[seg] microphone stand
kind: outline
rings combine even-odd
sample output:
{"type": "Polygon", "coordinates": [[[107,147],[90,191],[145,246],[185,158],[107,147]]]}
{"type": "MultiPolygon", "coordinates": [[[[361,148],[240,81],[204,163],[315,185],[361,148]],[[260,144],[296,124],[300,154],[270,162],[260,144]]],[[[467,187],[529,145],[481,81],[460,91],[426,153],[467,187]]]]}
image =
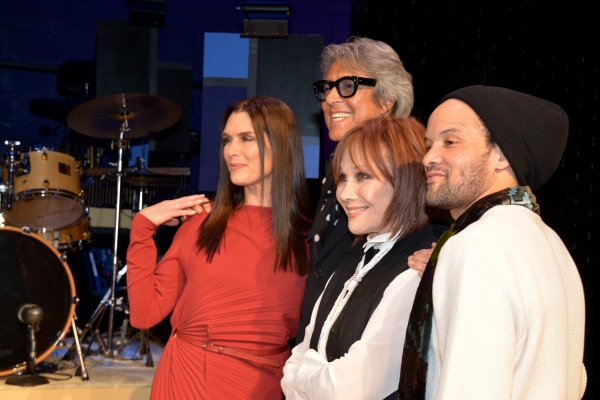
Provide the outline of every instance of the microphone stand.
{"type": "Polygon", "coordinates": [[[18,314],[19,320],[27,325],[28,333],[28,344],[27,348],[28,352],[27,367],[27,373],[19,376],[14,376],[7,379],[5,384],[20,386],[35,386],[50,383],[47,378],[35,374],[34,366],[36,361],[36,345],[35,332],[39,330],[39,325],[44,316],[44,311],[41,307],[34,304],[26,304],[19,309],[18,314]]]}

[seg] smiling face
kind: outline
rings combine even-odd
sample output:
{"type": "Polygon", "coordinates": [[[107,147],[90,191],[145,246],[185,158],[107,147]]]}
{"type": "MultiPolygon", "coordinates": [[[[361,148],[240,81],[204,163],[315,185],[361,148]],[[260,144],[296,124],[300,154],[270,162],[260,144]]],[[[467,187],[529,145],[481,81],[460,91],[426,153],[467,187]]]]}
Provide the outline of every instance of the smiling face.
{"type": "MultiPolygon", "coordinates": [[[[373,100],[373,87],[360,85],[354,96],[347,98],[340,97],[336,89],[332,89],[327,96],[325,101],[321,102],[321,106],[324,114],[326,124],[329,130],[329,136],[331,140],[337,142],[355,125],[365,120],[378,117],[386,113],[390,107],[380,107],[373,100]]],[[[337,61],[334,61],[329,69],[325,78],[326,80],[335,81],[344,76],[357,76],[367,78],[373,78],[362,71],[358,69],[348,70],[341,64],[337,61]]]]}
{"type": "Polygon", "coordinates": [[[263,203],[262,194],[264,193],[265,198],[270,198],[271,184],[273,167],[272,163],[271,148],[269,140],[265,134],[264,169],[264,179],[261,169],[260,151],[251,118],[246,111],[232,113],[228,119],[222,134],[223,146],[223,155],[230,174],[231,182],[235,185],[244,187],[244,204],[265,205],[271,205],[263,203]]]}
{"type": "Polygon", "coordinates": [[[340,165],[339,178],[336,194],[337,199],[344,209],[348,217],[348,228],[354,235],[362,235],[367,234],[371,237],[388,232],[389,228],[385,222],[386,211],[392,201],[393,189],[390,183],[377,177],[371,172],[366,172],[372,170],[364,162],[357,160],[358,165],[354,165],[347,151],[343,155],[340,165]]]}
{"type": "Polygon", "coordinates": [[[426,201],[429,206],[450,210],[451,215],[456,219],[475,201],[510,185],[504,185],[500,175],[509,165],[498,146],[491,147],[488,142],[485,131],[477,115],[467,104],[455,99],[449,99],[436,108],[429,119],[426,134],[426,144],[429,149],[423,159],[427,178],[427,192],[426,201]]]}

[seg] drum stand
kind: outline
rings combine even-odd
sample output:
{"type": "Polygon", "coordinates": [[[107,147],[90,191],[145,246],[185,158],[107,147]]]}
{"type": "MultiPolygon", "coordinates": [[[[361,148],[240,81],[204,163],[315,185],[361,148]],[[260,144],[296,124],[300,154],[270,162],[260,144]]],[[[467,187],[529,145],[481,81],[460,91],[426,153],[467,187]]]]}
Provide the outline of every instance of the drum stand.
{"type": "MultiPolygon", "coordinates": [[[[129,141],[124,139],[124,135],[129,129],[127,118],[128,112],[124,97],[121,112],[125,118],[120,129],[120,136],[116,143],[118,150],[117,181],[117,186],[115,218],[115,225],[113,247],[112,278],[110,293],[108,327],[108,336],[107,341],[108,346],[106,350],[108,357],[113,358],[113,340],[114,318],[114,311],[116,299],[116,290],[118,270],[120,263],[117,252],[118,248],[118,236],[120,225],[120,215],[121,197],[123,162],[123,150],[129,146],[129,141]]],[[[114,149],[115,142],[113,141],[112,145],[114,149]]]]}
{"type": "Polygon", "coordinates": [[[71,327],[74,339],[74,345],[75,345],[79,360],[80,363],[76,371],[75,376],[81,376],[83,381],[89,380],[89,376],[86,369],[82,353],[82,350],[78,335],[77,328],[75,321],[76,317],[74,315],[71,320],[71,327]]]}
{"type": "MultiPolygon", "coordinates": [[[[117,352],[119,360],[124,358],[124,349],[130,344],[140,339],[140,345],[138,351],[141,356],[146,355],[146,367],[154,367],[154,364],[150,348],[150,342],[153,341],[158,344],[162,345],[161,341],[148,329],[139,330],[132,338],[126,339],[129,322],[128,318],[123,320],[121,332],[121,343],[117,352]]],[[[92,344],[97,341],[102,353],[109,354],[108,342],[111,343],[111,339],[107,340],[108,344],[104,342],[98,327],[100,321],[110,304],[113,291],[112,287],[106,293],[100,302],[89,321],[82,332],[82,339],[90,332],[92,333],[91,340],[85,353],[86,358],[90,351],[92,344]]],[[[140,186],[137,208],[136,212],[142,211],[144,202],[144,195],[146,188],[140,186]]],[[[127,264],[118,273],[113,288],[117,285],[127,271],[127,264]]],[[[117,304],[122,298],[117,298],[114,304],[117,304]]],[[[72,354],[64,356],[70,358],[72,354]]]]}
{"type": "Polygon", "coordinates": [[[120,359],[123,359],[123,352],[124,348],[138,340],[141,341],[138,350],[141,357],[146,356],[146,367],[154,367],[153,357],[152,356],[150,346],[150,342],[153,341],[162,345],[159,339],[148,329],[142,329],[138,331],[135,335],[128,340],[125,340],[125,333],[127,330],[128,320],[123,320],[122,341],[122,345],[119,352],[120,359]]]}
{"type": "MultiPolygon", "coordinates": [[[[92,334],[90,341],[85,353],[85,358],[89,354],[92,344],[97,341],[101,351],[101,353],[106,355],[108,352],[108,347],[103,339],[99,329],[99,324],[106,310],[109,306],[110,298],[112,294],[112,288],[107,291],[89,320],[86,324],[81,334],[81,340],[83,341],[90,331],[92,334]]],[[[116,281],[118,283],[126,272],[128,266],[124,266],[118,273],[116,281]]],[[[66,355],[65,353],[64,359],[72,359],[73,346],[66,355]]],[[[115,301],[118,302],[120,298],[115,301]]]]}
{"type": "MultiPolygon", "coordinates": [[[[112,282],[111,287],[103,300],[94,313],[81,336],[82,340],[92,329],[93,325],[104,313],[108,308],[108,340],[101,352],[110,358],[114,358],[113,345],[114,313],[117,300],[116,295],[117,281],[125,272],[126,266],[119,272],[119,262],[117,252],[120,221],[121,194],[123,171],[123,150],[128,147],[129,139],[146,136],[151,132],[157,132],[165,130],[177,122],[181,117],[181,108],[173,101],[159,96],[140,94],[117,94],[103,97],[88,101],[72,110],[67,117],[67,124],[74,130],[88,136],[104,139],[113,139],[112,146],[118,146],[117,184],[112,269],[112,282]],[[119,139],[115,141],[113,127],[120,122],[119,139]]],[[[95,333],[94,337],[98,338],[103,346],[101,335],[95,333]]],[[[121,349],[124,343],[122,339],[121,349]]]]}
{"type": "Polygon", "coordinates": [[[119,271],[120,263],[117,252],[118,250],[118,236],[120,225],[121,191],[122,186],[123,164],[123,150],[129,147],[129,140],[124,139],[124,135],[130,130],[127,118],[130,113],[123,96],[122,106],[119,111],[120,115],[124,118],[120,128],[119,139],[111,143],[112,149],[116,144],[118,151],[116,198],[115,222],[113,248],[112,271],[112,276],[111,287],[102,300],[87,324],[81,335],[82,341],[91,330],[93,332],[92,339],[86,351],[86,357],[95,338],[98,340],[102,354],[110,358],[114,358],[113,345],[114,315],[115,306],[118,300],[116,296],[117,283],[126,271],[126,266],[119,271]],[[108,307],[108,332],[106,344],[102,339],[98,327],[101,318],[104,314],[108,307]],[[94,328],[96,321],[98,322],[94,328]]]}

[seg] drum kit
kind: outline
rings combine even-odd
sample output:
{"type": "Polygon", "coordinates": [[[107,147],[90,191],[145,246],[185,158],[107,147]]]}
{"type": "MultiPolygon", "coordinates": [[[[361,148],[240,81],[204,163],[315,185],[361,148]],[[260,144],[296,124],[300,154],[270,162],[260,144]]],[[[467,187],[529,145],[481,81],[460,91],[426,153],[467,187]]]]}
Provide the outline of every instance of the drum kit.
{"type": "MultiPolygon", "coordinates": [[[[39,363],[53,351],[71,328],[79,358],[82,379],[88,379],[75,324],[75,307],[78,301],[73,279],[66,261],[66,254],[81,249],[90,242],[90,223],[81,186],[82,166],[69,154],[49,146],[35,146],[23,149],[18,141],[5,141],[9,149],[2,163],[2,180],[0,184],[0,269],[1,273],[0,288],[0,376],[13,374],[34,378],[33,365],[39,363]],[[22,314],[26,308],[40,310],[42,322],[30,323],[22,314]]],[[[112,284],[91,320],[96,320],[105,309],[109,310],[108,337],[105,355],[113,357],[113,314],[116,301],[116,283],[126,270],[126,266],[121,267],[117,254],[122,179],[125,174],[123,167],[123,152],[129,147],[129,140],[167,129],[178,121],[182,112],[177,104],[166,98],[145,94],[119,94],[94,99],[82,104],[71,111],[67,118],[68,127],[81,134],[99,139],[111,139],[111,147],[118,149],[118,160],[116,174],[116,207],[112,256],[112,284]]],[[[139,186],[158,178],[142,171],[128,179],[140,179],[139,186]]],[[[25,380],[16,385],[33,385],[25,380]]]]}
{"type": "Polygon", "coordinates": [[[10,147],[3,166],[3,180],[1,192],[2,198],[0,222],[13,227],[28,227],[48,241],[58,250],[68,252],[80,249],[89,239],[89,221],[84,203],[80,177],[81,167],[72,156],[51,147],[35,146],[26,151],[15,150],[20,143],[7,141],[4,143],[10,147]]]}

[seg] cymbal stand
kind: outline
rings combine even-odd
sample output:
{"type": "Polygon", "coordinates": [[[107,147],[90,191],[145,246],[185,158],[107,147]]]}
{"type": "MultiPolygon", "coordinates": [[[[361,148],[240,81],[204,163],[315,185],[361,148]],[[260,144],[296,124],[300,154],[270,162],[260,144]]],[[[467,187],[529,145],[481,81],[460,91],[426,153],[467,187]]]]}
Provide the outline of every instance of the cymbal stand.
{"type": "Polygon", "coordinates": [[[117,147],[118,151],[117,175],[115,217],[114,237],[112,253],[112,275],[111,286],[98,306],[86,326],[81,335],[82,342],[90,330],[94,333],[85,355],[87,355],[95,337],[99,341],[100,347],[103,354],[110,358],[114,358],[113,345],[114,315],[115,306],[118,300],[116,296],[117,283],[126,270],[126,266],[119,271],[120,262],[118,258],[118,236],[120,225],[121,195],[123,168],[123,150],[129,147],[129,140],[123,138],[130,129],[127,118],[130,113],[129,109],[126,104],[126,100],[124,95],[122,95],[122,105],[118,113],[124,118],[120,128],[119,139],[111,142],[111,149],[117,147]],[[108,309],[108,335],[106,344],[103,340],[98,329],[98,323],[94,329],[94,323],[104,315],[107,307],[108,309]]]}
{"type": "Polygon", "coordinates": [[[124,118],[123,122],[121,126],[119,140],[111,142],[111,145],[114,149],[115,143],[118,149],[117,182],[114,237],[113,245],[112,278],[110,293],[109,307],[107,355],[111,358],[113,357],[113,343],[114,311],[116,299],[116,290],[118,270],[120,264],[117,253],[118,247],[118,236],[120,225],[121,191],[122,186],[123,164],[123,150],[128,147],[129,141],[124,138],[124,134],[130,130],[127,118],[129,114],[124,95],[121,101],[123,101],[120,113],[124,118]]]}
{"type": "MultiPolygon", "coordinates": [[[[90,331],[92,334],[91,338],[83,358],[87,357],[90,351],[94,340],[97,340],[101,351],[104,354],[108,353],[106,344],[102,338],[101,334],[98,327],[101,319],[103,316],[108,306],[111,295],[111,288],[104,295],[88,322],[86,324],[80,335],[80,342],[82,342],[90,331]]],[[[74,343],[62,359],[69,360],[74,357],[75,345],[74,343]]],[[[127,264],[118,272],[117,283],[118,283],[127,271],[127,264]]],[[[78,353],[79,349],[77,349],[78,353]]]]}

